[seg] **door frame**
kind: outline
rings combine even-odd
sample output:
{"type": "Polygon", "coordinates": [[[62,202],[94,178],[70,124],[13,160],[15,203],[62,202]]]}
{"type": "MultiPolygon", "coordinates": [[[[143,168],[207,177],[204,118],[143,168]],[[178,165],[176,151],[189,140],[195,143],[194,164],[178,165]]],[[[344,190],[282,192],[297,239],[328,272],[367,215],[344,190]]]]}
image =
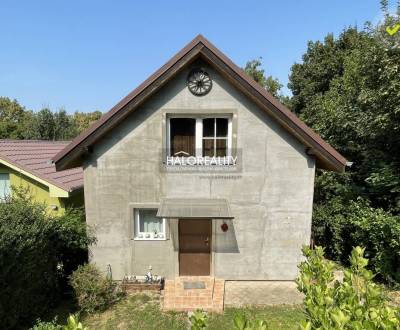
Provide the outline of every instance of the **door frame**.
{"type": "MultiPolygon", "coordinates": [[[[214,244],[216,236],[215,233],[215,223],[216,221],[212,219],[200,218],[192,220],[206,220],[211,222],[210,227],[210,241],[211,239],[210,246],[210,274],[207,276],[214,276],[214,267],[215,255],[214,244]]],[[[176,222],[176,229],[177,237],[176,241],[177,245],[176,258],[176,272],[177,276],[187,276],[185,275],[181,275],[180,272],[180,248],[179,243],[180,239],[180,234],[179,225],[180,221],[185,221],[189,219],[185,218],[179,218],[176,222]]]]}

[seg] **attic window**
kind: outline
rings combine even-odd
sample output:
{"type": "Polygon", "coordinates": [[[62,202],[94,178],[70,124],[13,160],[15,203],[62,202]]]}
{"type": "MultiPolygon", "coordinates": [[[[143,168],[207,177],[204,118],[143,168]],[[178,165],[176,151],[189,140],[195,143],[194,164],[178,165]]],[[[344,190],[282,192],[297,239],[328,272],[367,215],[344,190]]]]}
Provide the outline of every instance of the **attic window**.
{"type": "Polygon", "coordinates": [[[177,157],[226,157],[230,155],[231,151],[231,141],[232,137],[231,126],[231,115],[214,117],[210,116],[192,117],[173,117],[168,119],[168,156],[177,157]]]}

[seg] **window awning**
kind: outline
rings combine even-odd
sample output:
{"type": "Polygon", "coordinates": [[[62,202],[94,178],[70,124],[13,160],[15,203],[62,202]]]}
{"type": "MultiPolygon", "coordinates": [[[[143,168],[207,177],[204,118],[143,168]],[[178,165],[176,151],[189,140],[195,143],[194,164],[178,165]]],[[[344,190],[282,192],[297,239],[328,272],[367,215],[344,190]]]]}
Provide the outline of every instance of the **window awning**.
{"type": "Polygon", "coordinates": [[[163,199],[157,213],[157,217],[168,218],[183,218],[224,219],[232,219],[233,217],[231,213],[228,201],[225,199],[163,199]]]}

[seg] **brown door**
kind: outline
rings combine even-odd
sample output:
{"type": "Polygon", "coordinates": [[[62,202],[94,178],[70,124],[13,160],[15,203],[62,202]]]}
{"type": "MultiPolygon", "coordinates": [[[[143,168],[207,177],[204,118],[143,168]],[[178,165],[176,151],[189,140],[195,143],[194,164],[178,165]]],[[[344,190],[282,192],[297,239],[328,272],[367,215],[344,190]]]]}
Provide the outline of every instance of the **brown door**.
{"type": "Polygon", "coordinates": [[[211,259],[210,255],[211,237],[211,220],[195,219],[179,219],[179,271],[181,276],[187,275],[192,276],[206,276],[210,275],[210,267],[211,259]]]}

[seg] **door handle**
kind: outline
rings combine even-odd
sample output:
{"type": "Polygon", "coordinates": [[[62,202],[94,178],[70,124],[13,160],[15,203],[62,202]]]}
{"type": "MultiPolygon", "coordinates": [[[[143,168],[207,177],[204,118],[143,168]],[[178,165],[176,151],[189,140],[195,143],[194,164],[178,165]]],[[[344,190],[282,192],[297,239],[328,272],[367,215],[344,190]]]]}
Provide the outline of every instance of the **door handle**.
{"type": "Polygon", "coordinates": [[[206,237],[204,241],[208,247],[209,241],[209,237],[206,237]]]}

